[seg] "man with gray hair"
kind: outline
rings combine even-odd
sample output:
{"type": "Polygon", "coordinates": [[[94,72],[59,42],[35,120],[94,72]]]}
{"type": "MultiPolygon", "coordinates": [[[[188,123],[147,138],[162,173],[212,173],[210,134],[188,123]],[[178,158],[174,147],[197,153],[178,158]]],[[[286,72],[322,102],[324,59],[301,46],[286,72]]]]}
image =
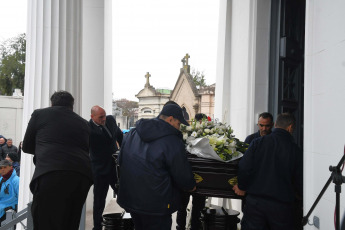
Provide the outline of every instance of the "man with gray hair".
{"type": "Polygon", "coordinates": [[[13,142],[12,138],[8,138],[6,144],[5,143],[2,147],[2,153],[1,153],[3,158],[5,159],[8,154],[13,154],[17,155],[18,148],[17,150],[17,148],[14,144],[13,146],[13,142]]]}
{"type": "Polygon", "coordinates": [[[270,135],[266,135],[253,140],[240,162],[238,172],[238,184],[233,187],[236,194],[241,195],[247,194],[246,200],[246,204],[243,211],[244,215],[242,221],[242,230],[259,230],[263,229],[278,230],[289,230],[294,229],[294,207],[295,193],[302,196],[303,180],[303,156],[301,150],[294,141],[292,136],[295,126],[295,119],[292,114],[284,113],[278,116],[275,124],[275,128],[270,135]]]}

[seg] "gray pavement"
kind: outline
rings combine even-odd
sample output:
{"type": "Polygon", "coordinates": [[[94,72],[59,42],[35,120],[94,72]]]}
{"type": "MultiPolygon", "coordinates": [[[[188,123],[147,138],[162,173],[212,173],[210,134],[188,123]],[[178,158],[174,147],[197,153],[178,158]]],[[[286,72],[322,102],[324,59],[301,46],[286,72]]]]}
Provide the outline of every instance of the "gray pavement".
{"type": "MultiPolygon", "coordinates": [[[[117,204],[116,199],[117,198],[113,198],[107,203],[104,211],[103,214],[112,213],[120,213],[124,210],[117,204]]],[[[86,219],[85,230],[92,230],[93,224],[93,220],[92,211],[87,211],[86,214],[86,219]]],[[[173,223],[172,224],[172,228],[170,229],[176,229],[176,211],[172,216],[173,223]]]]}

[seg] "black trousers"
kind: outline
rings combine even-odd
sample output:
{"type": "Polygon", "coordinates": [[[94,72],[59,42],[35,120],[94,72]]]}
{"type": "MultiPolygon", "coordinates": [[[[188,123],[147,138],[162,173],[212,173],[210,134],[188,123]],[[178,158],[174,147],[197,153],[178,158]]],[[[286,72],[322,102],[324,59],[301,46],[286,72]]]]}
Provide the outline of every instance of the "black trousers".
{"type": "Polygon", "coordinates": [[[277,202],[260,198],[255,197],[248,195],[246,198],[246,202],[243,213],[244,214],[241,223],[241,230],[264,230],[268,229],[273,230],[294,230],[294,204],[292,203],[290,204],[277,202]]]}
{"type": "Polygon", "coordinates": [[[103,220],[102,216],[105,206],[106,198],[109,188],[110,185],[116,194],[117,194],[117,190],[115,186],[117,179],[116,180],[116,175],[115,173],[111,175],[94,175],[94,195],[93,214],[94,226],[93,230],[101,230],[102,228],[102,220],[103,220]]]}
{"type": "Polygon", "coordinates": [[[71,171],[55,171],[38,177],[34,182],[36,184],[34,185],[32,211],[34,226],[34,230],[78,230],[83,206],[85,202],[88,192],[92,184],[91,180],[85,176],[79,173],[71,171]]]}
{"type": "MultiPolygon", "coordinates": [[[[205,206],[205,201],[206,197],[196,194],[192,194],[193,199],[192,202],[191,223],[191,230],[196,230],[200,229],[200,224],[201,226],[200,220],[201,212],[205,206]]],[[[188,205],[191,193],[183,193],[181,196],[181,208],[178,210],[176,219],[177,227],[175,227],[179,230],[185,230],[187,213],[186,209],[188,205]]]]}
{"type": "Polygon", "coordinates": [[[167,215],[160,216],[148,215],[136,213],[130,213],[133,221],[134,222],[135,230],[171,230],[172,221],[171,214],[167,215]]]}

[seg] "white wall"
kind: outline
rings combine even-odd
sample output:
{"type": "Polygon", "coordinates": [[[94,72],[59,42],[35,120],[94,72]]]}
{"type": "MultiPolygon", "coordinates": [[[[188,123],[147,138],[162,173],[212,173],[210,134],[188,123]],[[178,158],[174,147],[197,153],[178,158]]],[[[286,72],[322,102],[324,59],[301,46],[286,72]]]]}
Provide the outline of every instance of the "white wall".
{"type": "MultiPolygon", "coordinates": [[[[344,116],[345,112],[345,95],[345,27],[343,22],[345,21],[345,1],[307,1],[306,10],[306,32],[305,55],[305,90],[304,95],[305,99],[304,118],[304,195],[305,199],[304,210],[308,211],[317,196],[326,182],[330,175],[328,168],[331,165],[336,165],[344,153],[345,135],[344,136],[345,124],[344,116]]],[[[314,215],[320,217],[320,229],[328,230],[333,228],[333,215],[335,203],[335,199],[334,184],[332,183],[311,216],[311,220],[314,215]]],[[[341,195],[341,210],[345,210],[345,203],[344,186],[341,195]]],[[[306,226],[305,229],[317,229],[311,226],[306,226]]]]}
{"type": "Polygon", "coordinates": [[[13,140],[13,144],[18,147],[22,137],[22,126],[23,104],[23,97],[4,96],[0,96],[0,135],[2,135],[7,138],[12,138],[13,140]]]}

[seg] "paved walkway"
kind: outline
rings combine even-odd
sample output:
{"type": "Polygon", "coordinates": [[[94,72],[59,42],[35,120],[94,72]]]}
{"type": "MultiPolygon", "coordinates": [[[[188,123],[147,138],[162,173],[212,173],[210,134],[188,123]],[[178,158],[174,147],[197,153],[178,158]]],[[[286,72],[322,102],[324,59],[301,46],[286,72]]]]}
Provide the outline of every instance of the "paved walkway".
{"type": "MultiPolygon", "coordinates": [[[[104,212],[104,214],[111,213],[121,213],[123,210],[117,203],[115,198],[113,198],[107,203],[104,212]]],[[[86,214],[86,221],[85,230],[92,230],[93,224],[93,220],[92,211],[88,211],[86,214]]],[[[172,216],[173,223],[172,224],[172,230],[175,230],[176,228],[176,211],[172,216]]]]}
{"type": "MultiPolygon", "coordinates": [[[[123,210],[117,203],[115,198],[112,198],[106,205],[104,212],[104,214],[111,213],[119,213],[123,212],[123,210]]],[[[206,205],[209,207],[215,205],[226,207],[231,209],[233,205],[231,205],[231,204],[227,198],[224,202],[222,199],[214,198],[213,197],[212,202],[210,198],[206,205]]],[[[85,229],[88,230],[92,230],[93,224],[93,222],[92,211],[88,211],[86,214],[86,224],[85,229]]],[[[176,211],[172,216],[172,228],[170,229],[175,230],[176,228],[176,211]]],[[[238,200],[233,200],[233,204],[235,204],[235,206],[240,207],[242,203],[238,200]]],[[[191,209],[192,198],[190,201],[188,205],[188,209],[191,209]]],[[[238,229],[240,229],[240,224],[238,224],[238,229]]],[[[242,212],[239,217],[240,219],[242,216],[242,212]]],[[[189,218],[190,217],[187,217],[187,223],[189,218]]],[[[189,215],[189,214],[190,213],[186,214],[189,215]]]]}

